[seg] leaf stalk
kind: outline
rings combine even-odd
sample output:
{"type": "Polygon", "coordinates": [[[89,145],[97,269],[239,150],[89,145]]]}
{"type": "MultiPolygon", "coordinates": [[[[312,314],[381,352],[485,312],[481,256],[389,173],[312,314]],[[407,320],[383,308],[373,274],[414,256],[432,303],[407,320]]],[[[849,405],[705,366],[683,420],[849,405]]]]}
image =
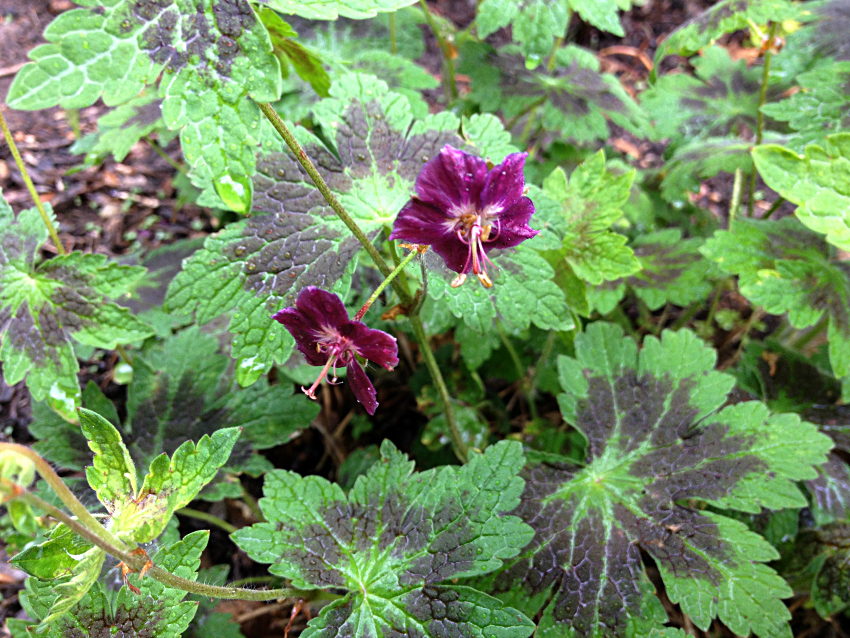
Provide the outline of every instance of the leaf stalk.
{"type": "Polygon", "coordinates": [[[39,212],[59,255],[67,255],[67,251],[59,238],[58,233],[52,221],[47,213],[34,185],[10,131],[1,109],[0,112],[0,128],[2,128],[3,134],[10,149],[27,188],[39,212]]]}

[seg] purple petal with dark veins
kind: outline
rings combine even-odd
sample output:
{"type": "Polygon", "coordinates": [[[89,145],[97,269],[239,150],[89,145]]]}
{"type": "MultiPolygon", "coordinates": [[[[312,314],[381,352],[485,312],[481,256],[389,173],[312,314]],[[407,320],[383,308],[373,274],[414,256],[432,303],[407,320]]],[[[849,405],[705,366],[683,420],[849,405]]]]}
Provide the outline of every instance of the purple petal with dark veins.
{"type": "Polygon", "coordinates": [[[517,246],[522,242],[540,233],[528,226],[528,222],[535,211],[534,205],[528,197],[523,197],[506,211],[499,216],[500,232],[495,240],[485,243],[485,251],[489,248],[507,248],[517,246]]]}
{"type": "Polygon", "coordinates": [[[507,156],[501,164],[493,168],[487,175],[484,187],[481,193],[480,201],[482,208],[491,207],[497,207],[504,210],[512,206],[523,196],[524,184],[524,178],[523,169],[527,153],[514,153],[507,156]]]}
{"type": "Polygon", "coordinates": [[[327,362],[329,354],[317,352],[318,342],[316,336],[315,323],[296,308],[289,307],[281,310],[273,315],[272,318],[285,326],[295,339],[298,350],[303,354],[310,365],[321,366],[327,362]]]}
{"type": "Polygon", "coordinates": [[[471,272],[471,259],[469,259],[469,245],[463,243],[455,237],[448,238],[437,243],[432,244],[431,249],[443,258],[447,267],[451,270],[458,273],[466,272],[467,273],[471,272]]]}
{"type": "Polygon", "coordinates": [[[352,322],[343,334],[352,341],[359,355],[382,366],[390,371],[399,363],[397,342],[395,338],[380,330],[370,328],[361,322],[352,322]]]}
{"type": "Polygon", "coordinates": [[[487,164],[483,159],[446,145],[438,156],[427,162],[417,178],[415,186],[419,198],[424,202],[432,204],[447,213],[471,203],[477,207],[487,174],[487,164]]]}
{"type": "Polygon", "coordinates": [[[432,245],[447,238],[457,240],[447,215],[430,204],[425,203],[416,199],[412,199],[402,208],[394,222],[390,240],[399,239],[418,244],[427,245],[432,245]]]}
{"type": "Polygon", "coordinates": [[[349,322],[348,314],[339,296],[314,286],[308,286],[301,291],[296,302],[296,308],[318,329],[324,326],[329,326],[338,330],[349,322]]]}
{"type": "Polygon", "coordinates": [[[378,406],[375,389],[362,367],[356,359],[352,359],[347,366],[347,377],[357,400],[363,405],[369,415],[373,415],[378,406]]]}

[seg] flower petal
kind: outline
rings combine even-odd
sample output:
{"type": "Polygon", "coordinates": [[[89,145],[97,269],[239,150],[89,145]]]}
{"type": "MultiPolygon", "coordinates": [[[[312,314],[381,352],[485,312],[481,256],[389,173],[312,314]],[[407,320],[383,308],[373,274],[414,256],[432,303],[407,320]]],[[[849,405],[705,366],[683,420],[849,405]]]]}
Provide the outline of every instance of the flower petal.
{"type": "Polygon", "coordinates": [[[426,163],[416,180],[416,191],[420,200],[432,204],[448,215],[453,210],[467,207],[470,202],[477,208],[488,171],[486,162],[478,157],[446,145],[437,156],[426,163]]]}
{"type": "Polygon", "coordinates": [[[339,296],[314,286],[308,286],[301,291],[296,302],[296,307],[307,319],[313,323],[315,329],[320,329],[325,326],[334,328],[338,330],[349,323],[349,318],[343,303],[339,296]]]}
{"type": "Polygon", "coordinates": [[[455,238],[451,218],[432,205],[413,198],[400,211],[393,224],[393,229],[389,239],[400,239],[417,244],[432,245],[446,238],[455,238]]]}
{"type": "Polygon", "coordinates": [[[380,330],[370,328],[360,321],[351,323],[344,333],[344,336],[350,339],[359,355],[382,366],[390,371],[399,363],[397,342],[395,338],[380,330]]]}
{"type": "Polygon", "coordinates": [[[492,207],[502,210],[509,208],[522,197],[525,184],[524,180],[523,169],[527,153],[514,153],[507,156],[501,164],[493,168],[487,175],[485,184],[481,194],[481,204],[482,208],[492,207]]]}
{"type": "Polygon", "coordinates": [[[434,252],[443,258],[447,267],[451,270],[458,273],[471,271],[471,259],[469,259],[469,245],[463,243],[455,237],[451,237],[435,243],[431,247],[434,252]]]}
{"type": "Polygon", "coordinates": [[[347,377],[357,400],[363,405],[369,415],[373,415],[378,406],[375,389],[362,367],[356,359],[352,359],[347,366],[347,377]]]}
{"type": "Polygon", "coordinates": [[[310,365],[320,366],[325,364],[328,359],[327,353],[321,353],[317,351],[318,341],[314,322],[297,309],[290,307],[285,308],[274,314],[272,318],[285,326],[295,339],[298,350],[303,354],[310,365]]]}
{"type": "Polygon", "coordinates": [[[529,198],[523,197],[499,216],[500,231],[498,236],[493,241],[485,243],[485,250],[489,247],[502,249],[517,246],[522,242],[540,233],[528,226],[528,222],[535,211],[534,205],[529,198]]]}

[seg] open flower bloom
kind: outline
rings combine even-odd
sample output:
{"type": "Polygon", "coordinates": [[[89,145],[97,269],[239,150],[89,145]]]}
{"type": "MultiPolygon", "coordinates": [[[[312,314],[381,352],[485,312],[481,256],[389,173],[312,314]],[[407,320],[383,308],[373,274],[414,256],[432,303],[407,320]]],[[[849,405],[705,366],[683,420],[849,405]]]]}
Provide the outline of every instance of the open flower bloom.
{"type": "Polygon", "coordinates": [[[308,389],[302,388],[310,398],[315,399],[315,390],[332,369],[333,373],[330,383],[336,383],[336,368],[345,366],[350,383],[356,397],[371,416],[378,406],[375,389],[354,355],[358,355],[391,370],[399,363],[396,339],[383,331],[371,329],[359,321],[351,321],[340,298],[335,294],[310,286],[301,291],[294,307],[285,308],[273,315],[273,319],[284,325],[295,339],[297,347],[311,365],[323,366],[315,383],[308,389]]]}
{"type": "Polygon", "coordinates": [[[416,181],[415,187],[417,195],[407,203],[396,218],[390,239],[400,239],[414,243],[431,245],[434,251],[444,259],[448,268],[460,274],[452,283],[453,288],[461,285],[469,272],[474,273],[486,288],[493,285],[485,267],[490,261],[486,254],[492,249],[513,247],[539,233],[528,226],[528,222],[535,209],[530,199],[524,196],[525,189],[523,171],[526,153],[509,154],[500,165],[489,170],[485,160],[446,145],[437,156],[426,163],[416,181]]]}

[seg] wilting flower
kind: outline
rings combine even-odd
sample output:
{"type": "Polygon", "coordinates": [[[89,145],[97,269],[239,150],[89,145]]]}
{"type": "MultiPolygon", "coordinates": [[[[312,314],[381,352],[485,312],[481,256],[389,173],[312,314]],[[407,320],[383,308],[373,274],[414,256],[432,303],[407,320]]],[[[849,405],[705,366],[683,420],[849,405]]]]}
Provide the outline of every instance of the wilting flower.
{"type": "Polygon", "coordinates": [[[335,294],[310,286],[301,291],[294,307],[286,308],[274,314],[273,318],[285,326],[295,339],[297,347],[311,365],[323,366],[315,383],[308,389],[302,388],[309,398],[315,399],[315,390],[331,369],[334,375],[329,383],[336,383],[336,368],[345,366],[354,394],[371,416],[378,406],[375,389],[354,355],[358,355],[391,370],[399,363],[396,339],[383,331],[371,329],[360,321],[351,321],[340,298],[335,294]]]}
{"type": "Polygon", "coordinates": [[[453,287],[461,286],[469,272],[474,273],[486,288],[493,285],[486,268],[486,263],[492,264],[487,256],[489,250],[513,247],[539,233],[528,226],[528,222],[535,209],[530,199],[524,196],[525,190],[523,172],[526,153],[509,154],[501,164],[490,169],[483,159],[446,145],[437,156],[426,163],[416,180],[416,196],[407,203],[396,218],[390,239],[400,239],[418,244],[428,244],[445,260],[447,267],[460,274],[452,283],[453,287]]]}

